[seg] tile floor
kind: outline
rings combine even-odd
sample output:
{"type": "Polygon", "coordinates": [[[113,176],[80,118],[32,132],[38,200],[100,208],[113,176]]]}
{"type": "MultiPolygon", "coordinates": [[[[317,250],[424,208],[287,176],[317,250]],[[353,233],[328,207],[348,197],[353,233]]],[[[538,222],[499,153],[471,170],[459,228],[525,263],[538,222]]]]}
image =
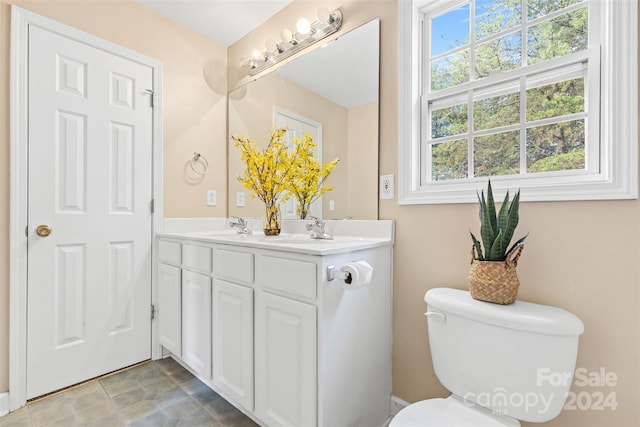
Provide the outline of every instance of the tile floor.
{"type": "Polygon", "coordinates": [[[151,427],[172,426],[194,427],[199,426],[224,427],[256,427],[255,423],[196,378],[171,358],[150,362],[88,382],[84,384],[33,402],[17,411],[0,418],[0,427],[79,426],[147,426],[151,427]]]}

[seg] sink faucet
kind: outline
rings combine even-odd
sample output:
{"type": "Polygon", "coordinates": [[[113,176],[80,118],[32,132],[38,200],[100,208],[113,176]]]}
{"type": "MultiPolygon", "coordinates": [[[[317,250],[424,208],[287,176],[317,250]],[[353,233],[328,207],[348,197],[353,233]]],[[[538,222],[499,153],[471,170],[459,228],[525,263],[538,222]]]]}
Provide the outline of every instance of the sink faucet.
{"type": "Polygon", "coordinates": [[[240,217],[232,217],[237,221],[231,221],[229,224],[231,228],[237,228],[237,233],[240,234],[252,234],[252,230],[248,229],[246,220],[240,217]]]}
{"type": "Polygon", "coordinates": [[[325,232],[325,222],[320,219],[315,217],[310,218],[313,219],[313,223],[306,225],[306,229],[311,232],[310,237],[313,239],[325,239],[329,240],[333,239],[333,236],[325,232]]]}

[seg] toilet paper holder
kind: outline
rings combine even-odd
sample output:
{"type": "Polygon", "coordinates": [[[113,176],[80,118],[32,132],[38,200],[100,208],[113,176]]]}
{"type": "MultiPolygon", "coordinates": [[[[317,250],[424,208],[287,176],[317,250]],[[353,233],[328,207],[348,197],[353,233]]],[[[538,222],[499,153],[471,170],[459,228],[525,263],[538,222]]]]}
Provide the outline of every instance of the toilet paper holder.
{"type": "Polygon", "coordinates": [[[332,265],[331,265],[327,267],[327,279],[328,281],[332,281],[337,278],[337,279],[344,280],[346,284],[351,284],[352,280],[352,275],[348,272],[344,272],[338,269],[337,269],[332,265]]]}

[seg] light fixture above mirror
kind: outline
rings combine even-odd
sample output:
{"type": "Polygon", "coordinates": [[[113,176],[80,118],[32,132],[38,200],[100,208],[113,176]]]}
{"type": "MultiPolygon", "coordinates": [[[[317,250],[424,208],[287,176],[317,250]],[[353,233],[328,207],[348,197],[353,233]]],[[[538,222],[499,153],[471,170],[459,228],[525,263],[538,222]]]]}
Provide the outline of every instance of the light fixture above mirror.
{"type": "Polygon", "coordinates": [[[257,50],[252,54],[250,59],[242,58],[242,65],[249,68],[249,75],[253,76],[332,34],[339,30],[342,24],[343,17],[341,11],[337,9],[330,12],[326,7],[320,7],[317,12],[315,22],[310,22],[307,18],[302,18],[297,21],[296,28],[296,33],[292,33],[289,29],[285,28],[280,32],[281,41],[278,43],[272,39],[265,40],[265,51],[261,51],[257,50]]]}

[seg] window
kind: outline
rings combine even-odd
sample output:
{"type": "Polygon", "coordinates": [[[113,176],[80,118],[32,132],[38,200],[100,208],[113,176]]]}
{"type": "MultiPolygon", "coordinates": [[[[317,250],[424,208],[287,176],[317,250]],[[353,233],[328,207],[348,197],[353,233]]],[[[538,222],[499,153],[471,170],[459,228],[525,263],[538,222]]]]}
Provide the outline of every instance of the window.
{"type": "Polygon", "coordinates": [[[637,46],[637,3],[624,0],[589,1],[585,0],[414,0],[399,2],[400,28],[399,203],[476,202],[476,190],[491,176],[495,188],[522,188],[523,200],[564,200],[637,198],[637,46]]]}

